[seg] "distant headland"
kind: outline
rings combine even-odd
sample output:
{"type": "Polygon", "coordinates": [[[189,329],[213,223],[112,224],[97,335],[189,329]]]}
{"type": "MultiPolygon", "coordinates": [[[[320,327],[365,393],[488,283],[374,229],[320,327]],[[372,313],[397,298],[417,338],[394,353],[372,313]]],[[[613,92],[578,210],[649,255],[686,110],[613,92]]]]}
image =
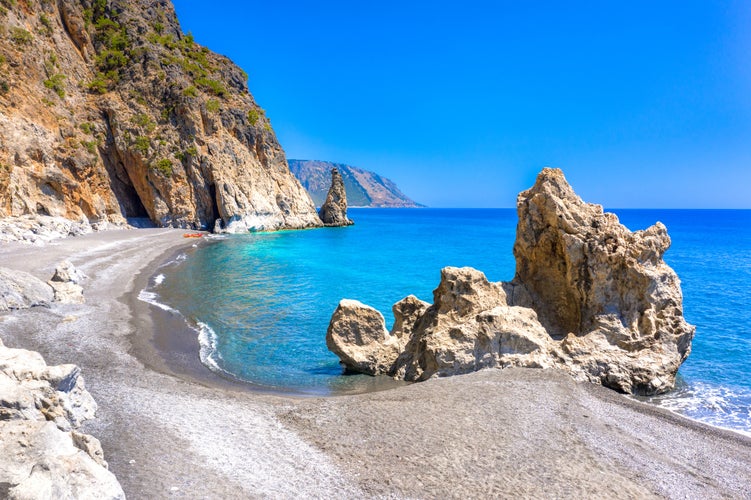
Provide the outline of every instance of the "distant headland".
{"type": "Polygon", "coordinates": [[[308,192],[316,205],[321,206],[325,200],[331,181],[331,169],[336,167],[343,178],[349,206],[356,207],[393,208],[410,208],[425,207],[403,194],[394,182],[374,172],[348,165],[324,161],[290,159],[288,162],[290,170],[308,192]]]}

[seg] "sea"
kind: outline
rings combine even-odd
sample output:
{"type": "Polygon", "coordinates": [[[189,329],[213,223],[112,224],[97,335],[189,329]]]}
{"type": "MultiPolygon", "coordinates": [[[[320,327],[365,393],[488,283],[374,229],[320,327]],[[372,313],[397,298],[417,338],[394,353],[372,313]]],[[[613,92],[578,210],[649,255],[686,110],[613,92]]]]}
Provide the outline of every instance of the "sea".
{"type": "MultiPolygon", "coordinates": [[[[150,302],[183,316],[201,343],[201,362],[218,374],[263,390],[300,395],[331,395],[383,389],[396,384],[388,378],[345,374],[336,357],[326,349],[325,334],[331,316],[341,298],[355,299],[381,310],[389,327],[393,321],[391,305],[411,293],[430,303],[444,266],[469,266],[482,270],[491,281],[511,280],[516,267],[512,252],[517,221],[515,209],[352,209],[348,212],[355,225],[351,227],[253,233],[213,238],[162,266],[141,295],[150,302]]],[[[666,225],[673,244],[664,257],[681,279],[686,320],[697,327],[691,355],[680,369],[675,391],[645,400],[702,422],[751,435],[751,210],[612,210],[630,230],[644,229],[659,220],[666,225]]]]}

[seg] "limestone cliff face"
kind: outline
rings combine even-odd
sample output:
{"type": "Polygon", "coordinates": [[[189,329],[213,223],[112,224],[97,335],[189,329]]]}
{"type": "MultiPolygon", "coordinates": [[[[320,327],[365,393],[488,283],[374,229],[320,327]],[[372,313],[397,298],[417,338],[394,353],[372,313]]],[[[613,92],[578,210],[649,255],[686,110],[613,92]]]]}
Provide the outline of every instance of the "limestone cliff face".
{"type": "Polygon", "coordinates": [[[289,171],[284,154],[265,115],[248,90],[246,74],[226,58],[213,53],[182,33],[171,2],[164,0],[75,0],[55,2],[25,0],[3,3],[0,12],[0,216],[43,214],[77,220],[123,222],[129,217],[148,217],[158,225],[192,228],[212,228],[218,218],[220,227],[233,231],[320,226],[311,198],[289,171]]]}
{"type": "Polygon", "coordinates": [[[380,313],[362,304],[343,300],[333,315],[327,334],[327,345],[350,369],[373,374],[386,374],[406,380],[423,380],[430,377],[460,374],[484,368],[515,366],[564,369],[577,379],[601,384],[625,393],[654,394],[673,388],[677,370],[690,351],[694,327],[686,323],[682,311],[682,296],[678,276],[661,260],[670,243],[665,227],[659,223],[643,231],[630,232],[613,214],[604,213],[601,206],[583,202],[570,187],[559,169],[544,169],[532,188],[520,194],[517,203],[519,220],[514,251],[517,263],[516,277],[512,282],[492,283],[479,271],[469,268],[444,268],[431,305],[410,296],[394,305],[395,326],[388,333],[380,313]]]}

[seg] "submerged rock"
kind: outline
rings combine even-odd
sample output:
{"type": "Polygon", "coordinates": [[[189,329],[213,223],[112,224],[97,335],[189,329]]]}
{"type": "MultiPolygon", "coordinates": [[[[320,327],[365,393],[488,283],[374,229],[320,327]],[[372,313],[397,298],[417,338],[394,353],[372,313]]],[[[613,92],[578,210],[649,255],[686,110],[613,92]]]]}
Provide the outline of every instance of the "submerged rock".
{"type": "Polygon", "coordinates": [[[332,180],[330,188],[327,195],[326,200],[319,210],[319,217],[325,226],[345,226],[354,224],[355,223],[347,218],[347,199],[343,179],[337,169],[333,168],[331,171],[332,180]]]}
{"type": "Polygon", "coordinates": [[[327,344],[349,369],[372,374],[387,374],[407,381],[471,372],[482,368],[515,366],[565,369],[576,379],[594,382],[625,393],[652,394],[672,389],[678,367],[688,357],[695,328],[685,322],[682,313],[682,296],[678,277],[662,258],[671,242],[661,222],[643,231],[630,232],[613,214],[603,212],[602,206],[584,203],[574,192],[559,169],[543,169],[532,188],[519,194],[517,204],[519,220],[514,252],[518,266],[513,282],[490,283],[482,272],[469,268],[443,268],[432,306],[410,297],[394,305],[395,325],[388,333],[382,317],[366,306],[352,301],[341,301],[327,331],[327,344]]]}
{"type": "Polygon", "coordinates": [[[4,498],[95,498],[118,499],[124,498],[124,494],[114,475],[108,470],[99,441],[92,436],[75,431],[83,421],[94,417],[97,405],[86,389],[79,368],[74,365],[47,366],[40,354],[32,351],[6,348],[0,340],[0,444],[0,492],[4,498]]]}

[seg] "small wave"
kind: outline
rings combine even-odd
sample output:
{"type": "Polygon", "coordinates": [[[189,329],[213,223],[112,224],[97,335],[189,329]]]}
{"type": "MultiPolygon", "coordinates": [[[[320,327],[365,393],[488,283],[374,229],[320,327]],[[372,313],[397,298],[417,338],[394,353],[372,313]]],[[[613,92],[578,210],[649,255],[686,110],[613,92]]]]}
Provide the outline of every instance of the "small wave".
{"type": "Polygon", "coordinates": [[[165,275],[163,274],[157,274],[159,275],[155,276],[153,280],[155,285],[159,285],[163,283],[165,279],[165,275]]]}
{"type": "Polygon", "coordinates": [[[728,429],[751,437],[751,393],[748,389],[715,385],[702,382],[694,382],[686,384],[670,393],[648,399],[649,402],[689,418],[717,427],[728,429]]]}
{"type": "Polygon", "coordinates": [[[227,373],[219,364],[219,360],[221,360],[221,356],[218,350],[217,342],[218,338],[214,330],[209,325],[197,320],[198,334],[198,338],[200,349],[199,353],[201,362],[213,371],[223,373],[227,373]]]}
{"type": "Polygon", "coordinates": [[[158,301],[158,295],[154,292],[149,291],[145,289],[139,293],[138,298],[140,300],[155,306],[161,309],[172,313],[179,314],[179,311],[169,306],[158,301]]]}

